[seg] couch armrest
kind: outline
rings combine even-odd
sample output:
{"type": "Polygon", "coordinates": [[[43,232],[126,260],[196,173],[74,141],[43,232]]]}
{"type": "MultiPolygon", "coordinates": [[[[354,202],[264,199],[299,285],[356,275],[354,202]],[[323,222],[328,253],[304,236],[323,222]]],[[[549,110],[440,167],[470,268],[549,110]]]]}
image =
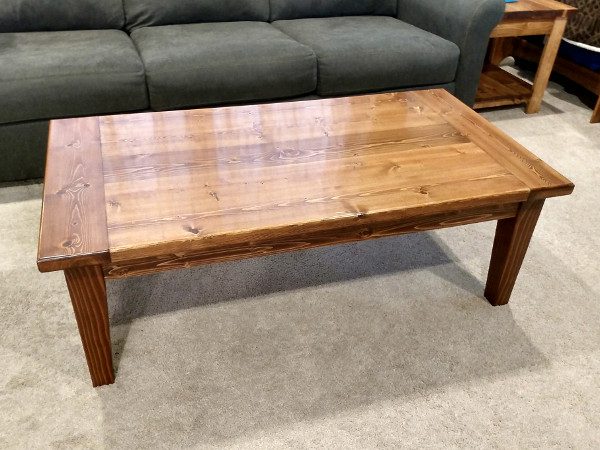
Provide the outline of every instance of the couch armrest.
{"type": "Polygon", "coordinates": [[[399,19],[444,38],[456,44],[460,50],[460,58],[455,81],[455,95],[466,104],[473,105],[489,40],[490,33],[502,18],[505,7],[504,0],[399,0],[398,11],[399,19]]]}

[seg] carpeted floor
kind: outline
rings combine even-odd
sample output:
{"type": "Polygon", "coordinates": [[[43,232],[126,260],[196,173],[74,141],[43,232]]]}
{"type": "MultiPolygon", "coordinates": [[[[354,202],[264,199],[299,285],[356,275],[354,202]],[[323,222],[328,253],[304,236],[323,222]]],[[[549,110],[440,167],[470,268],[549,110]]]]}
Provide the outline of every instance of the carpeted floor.
{"type": "Polygon", "coordinates": [[[487,112],[485,116],[573,180],[577,188],[572,196],[548,200],[509,306],[493,308],[482,297],[494,230],[492,223],[218,265],[108,283],[117,384],[92,389],[62,273],[38,274],[35,265],[41,186],[34,184],[0,188],[0,448],[92,448],[219,447],[254,448],[490,447],[507,448],[598,448],[600,444],[600,211],[600,124],[589,125],[590,110],[554,83],[539,115],[527,116],[518,108],[487,112]]]}

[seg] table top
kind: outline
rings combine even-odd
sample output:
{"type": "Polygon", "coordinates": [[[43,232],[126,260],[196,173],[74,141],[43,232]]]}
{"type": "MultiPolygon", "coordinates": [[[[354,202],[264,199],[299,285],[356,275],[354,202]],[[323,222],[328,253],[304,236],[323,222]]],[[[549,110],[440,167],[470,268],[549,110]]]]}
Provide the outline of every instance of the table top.
{"type": "Polygon", "coordinates": [[[44,272],[82,265],[115,263],[168,254],[179,255],[191,250],[217,252],[221,246],[280,239],[297,233],[349,226],[359,220],[395,220],[489,205],[515,204],[531,199],[570,194],[572,183],[444,90],[423,91],[232,107],[56,120],[51,122],[38,259],[38,267],[44,272]]]}
{"type": "Polygon", "coordinates": [[[517,2],[507,3],[505,11],[504,20],[527,20],[546,19],[558,17],[566,17],[577,10],[576,8],[558,1],[552,0],[518,0],[517,2]]]}

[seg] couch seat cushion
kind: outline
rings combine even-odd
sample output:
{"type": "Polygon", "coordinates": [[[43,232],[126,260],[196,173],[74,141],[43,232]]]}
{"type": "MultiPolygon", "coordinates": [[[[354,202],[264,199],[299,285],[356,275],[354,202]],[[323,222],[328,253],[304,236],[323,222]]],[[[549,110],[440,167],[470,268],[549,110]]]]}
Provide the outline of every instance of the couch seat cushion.
{"type": "Polygon", "coordinates": [[[95,31],[80,31],[17,33],[0,34],[0,96],[2,103],[0,110],[0,123],[14,122],[28,120],[108,113],[148,108],[143,66],[132,42],[124,32],[115,30],[95,31]]]}
{"type": "Polygon", "coordinates": [[[269,24],[260,22],[228,22],[151,27],[136,29],[131,35],[141,54],[146,70],[151,105],[153,109],[160,110],[224,103],[272,99],[295,96],[315,91],[316,83],[316,57],[311,49],[293,40],[269,24]]]}
{"type": "Polygon", "coordinates": [[[298,41],[311,47],[317,55],[318,63],[318,83],[317,92],[322,95],[335,95],[446,83],[454,80],[460,52],[456,45],[435,35],[391,17],[375,16],[357,16],[276,21],[273,25],[298,41]]]}

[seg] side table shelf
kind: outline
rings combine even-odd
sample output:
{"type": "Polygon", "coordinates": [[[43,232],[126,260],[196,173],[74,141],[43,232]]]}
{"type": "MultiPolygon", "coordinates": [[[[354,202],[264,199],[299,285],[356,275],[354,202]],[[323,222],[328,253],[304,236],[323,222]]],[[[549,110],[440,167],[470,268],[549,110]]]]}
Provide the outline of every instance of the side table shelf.
{"type": "Polygon", "coordinates": [[[478,109],[503,106],[512,105],[526,104],[532,96],[532,85],[497,66],[491,65],[487,65],[484,69],[481,77],[474,108],[478,109]]]}

